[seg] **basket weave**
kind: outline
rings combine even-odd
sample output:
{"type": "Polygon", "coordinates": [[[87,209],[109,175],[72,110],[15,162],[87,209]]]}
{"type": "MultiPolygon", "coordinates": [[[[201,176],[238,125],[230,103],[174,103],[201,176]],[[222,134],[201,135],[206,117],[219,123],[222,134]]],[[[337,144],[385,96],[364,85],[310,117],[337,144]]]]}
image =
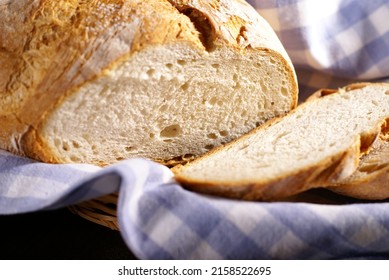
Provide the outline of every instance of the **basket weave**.
{"type": "MultiPolygon", "coordinates": [[[[113,230],[119,230],[119,226],[117,218],[117,210],[116,212],[118,198],[118,194],[114,193],[98,198],[80,203],[80,204],[70,206],[69,209],[75,214],[94,223],[107,227],[113,230]]],[[[319,188],[311,190],[289,197],[288,197],[280,201],[289,202],[300,202],[320,204],[336,205],[340,205],[355,202],[356,200],[352,198],[339,195],[328,190],[319,188]]]]}
{"type": "MultiPolygon", "coordinates": [[[[119,225],[117,219],[117,208],[118,194],[114,193],[98,198],[80,203],[79,204],[70,206],[69,209],[75,214],[85,219],[98,224],[109,228],[113,230],[119,230],[119,225]]],[[[168,160],[153,160],[155,161],[166,166],[166,167],[171,168],[179,164],[185,164],[193,160],[197,156],[190,154],[185,154],[185,155],[168,160]]]]}
{"type": "Polygon", "coordinates": [[[117,219],[117,213],[116,209],[117,205],[118,195],[119,194],[115,193],[98,198],[80,203],[80,204],[70,206],[69,209],[74,213],[85,219],[95,223],[109,228],[113,230],[119,230],[119,225],[117,219]]]}

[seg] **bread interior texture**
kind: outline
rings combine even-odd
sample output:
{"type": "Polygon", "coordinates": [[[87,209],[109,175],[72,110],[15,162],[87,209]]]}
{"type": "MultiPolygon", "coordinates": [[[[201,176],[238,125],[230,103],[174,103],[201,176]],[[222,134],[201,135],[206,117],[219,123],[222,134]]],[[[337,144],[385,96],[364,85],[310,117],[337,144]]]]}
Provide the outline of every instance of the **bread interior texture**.
{"type": "MultiPolygon", "coordinates": [[[[293,80],[285,69],[284,62],[278,55],[265,50],[253,53],[248,50],[243,54],[228,48],[219,48],[209,52],[199,52],[185,44],[172,44],[160,46],[150,46],[133,54],[131,58],[123,62],[105,75],[85,84],[67,96],[47,115],[37,131],[43,143],[53,156],[63,162],[86,162],[99,164],[116,162],[125,158],[142,157],[160,161],[166,161],[176,157],[202,154],[247,132],[269,119],[287,112],[294,106],[295,102],[291,96],[293,89],[293,80]]],[[[289,141],[285,138],[289,145],[297,145],[296,141],[289,141]]]]}

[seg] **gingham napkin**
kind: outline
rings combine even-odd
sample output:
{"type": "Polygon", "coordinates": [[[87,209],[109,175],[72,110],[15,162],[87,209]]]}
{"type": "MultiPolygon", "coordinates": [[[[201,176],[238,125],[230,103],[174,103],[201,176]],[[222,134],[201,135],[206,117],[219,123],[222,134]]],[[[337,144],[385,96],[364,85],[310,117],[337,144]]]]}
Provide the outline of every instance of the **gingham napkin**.
{"type": "MultiPolygon", "coordinates": [[[[128,246],[140,259],[302,259],[389,258],[389,202],[370,202],[354,201],[336,204],[305,200],[272,203],[236,201],[202,195],[187,191],[175,182],[169,168],[144,159],[132,159],[104,168],[87,165],[52,165],[37,162],[0,151],[0,214],[13,214],[58,208],[119,191],[118,216],[122,235],[128,246]]],[[[374,0],[328,0],[324,1],[300,0],[250,1],[275,29],[297,68],[302,100],[317,88],[342,86],[353,81],[373,81],[384,80],[389,77],[389,2],[374,0]]]]}

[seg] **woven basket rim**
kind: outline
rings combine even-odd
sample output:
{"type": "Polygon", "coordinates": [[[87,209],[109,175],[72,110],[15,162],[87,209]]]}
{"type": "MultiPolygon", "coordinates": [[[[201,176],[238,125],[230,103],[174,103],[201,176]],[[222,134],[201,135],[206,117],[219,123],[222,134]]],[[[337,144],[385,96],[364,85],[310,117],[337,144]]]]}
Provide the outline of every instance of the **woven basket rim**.
{"type": "Polygon", "coordinates": [[[75,214],[83,218],[92,222],[109,228],[113,230],[119,230],[119,226],[117,218],[117,204],[118,196],[117,192],[112,194],[107,195],[91,200],[85,201],[75,205],[69,206],[70,211],[75,214]]]}

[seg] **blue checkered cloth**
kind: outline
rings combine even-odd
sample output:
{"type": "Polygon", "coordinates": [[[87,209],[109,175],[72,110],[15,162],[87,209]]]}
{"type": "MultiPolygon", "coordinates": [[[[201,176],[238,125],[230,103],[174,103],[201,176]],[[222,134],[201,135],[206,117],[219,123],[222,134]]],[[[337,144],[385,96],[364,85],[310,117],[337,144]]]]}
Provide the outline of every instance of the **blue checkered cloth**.
{"type": "MultiPolygon", "coordinates": [[[[389,202],[370,202],[338,200],[330,196],[327,200],[316,193],[288,201],[271,203],[238,201],[208,196],[187,191],[174,181],[173,174],[165,166],[143,159],[131,159],[103,168],[85,164],[71,164],[55,165],[42,163],[16,156],[0,150],[0,214],[13,214],[60,208],[115,192],[119,193],[118,218],[123,238],[130,249],[141,259],[334,259],[389,258],[389,202]]],[[[354,81],[379,81],[389,79],[389,2],[382,0],[338,0],[318,1],[296,0],[251,0],[251,4],[269,21],[281,39],[297,69],[302,99],[318,88],[342,86],[354,81]]]]}
{"type": "Polygon", "coordinates": [[[376,81],[387,80],[389,72],[389,2],[385,0],[332,0],[320,1],[298,0],[248,0],[271,25],[284,45],[298,72],[300,86],[301,100],[318,88],[342,86],[353,81],[376,81]]]}

